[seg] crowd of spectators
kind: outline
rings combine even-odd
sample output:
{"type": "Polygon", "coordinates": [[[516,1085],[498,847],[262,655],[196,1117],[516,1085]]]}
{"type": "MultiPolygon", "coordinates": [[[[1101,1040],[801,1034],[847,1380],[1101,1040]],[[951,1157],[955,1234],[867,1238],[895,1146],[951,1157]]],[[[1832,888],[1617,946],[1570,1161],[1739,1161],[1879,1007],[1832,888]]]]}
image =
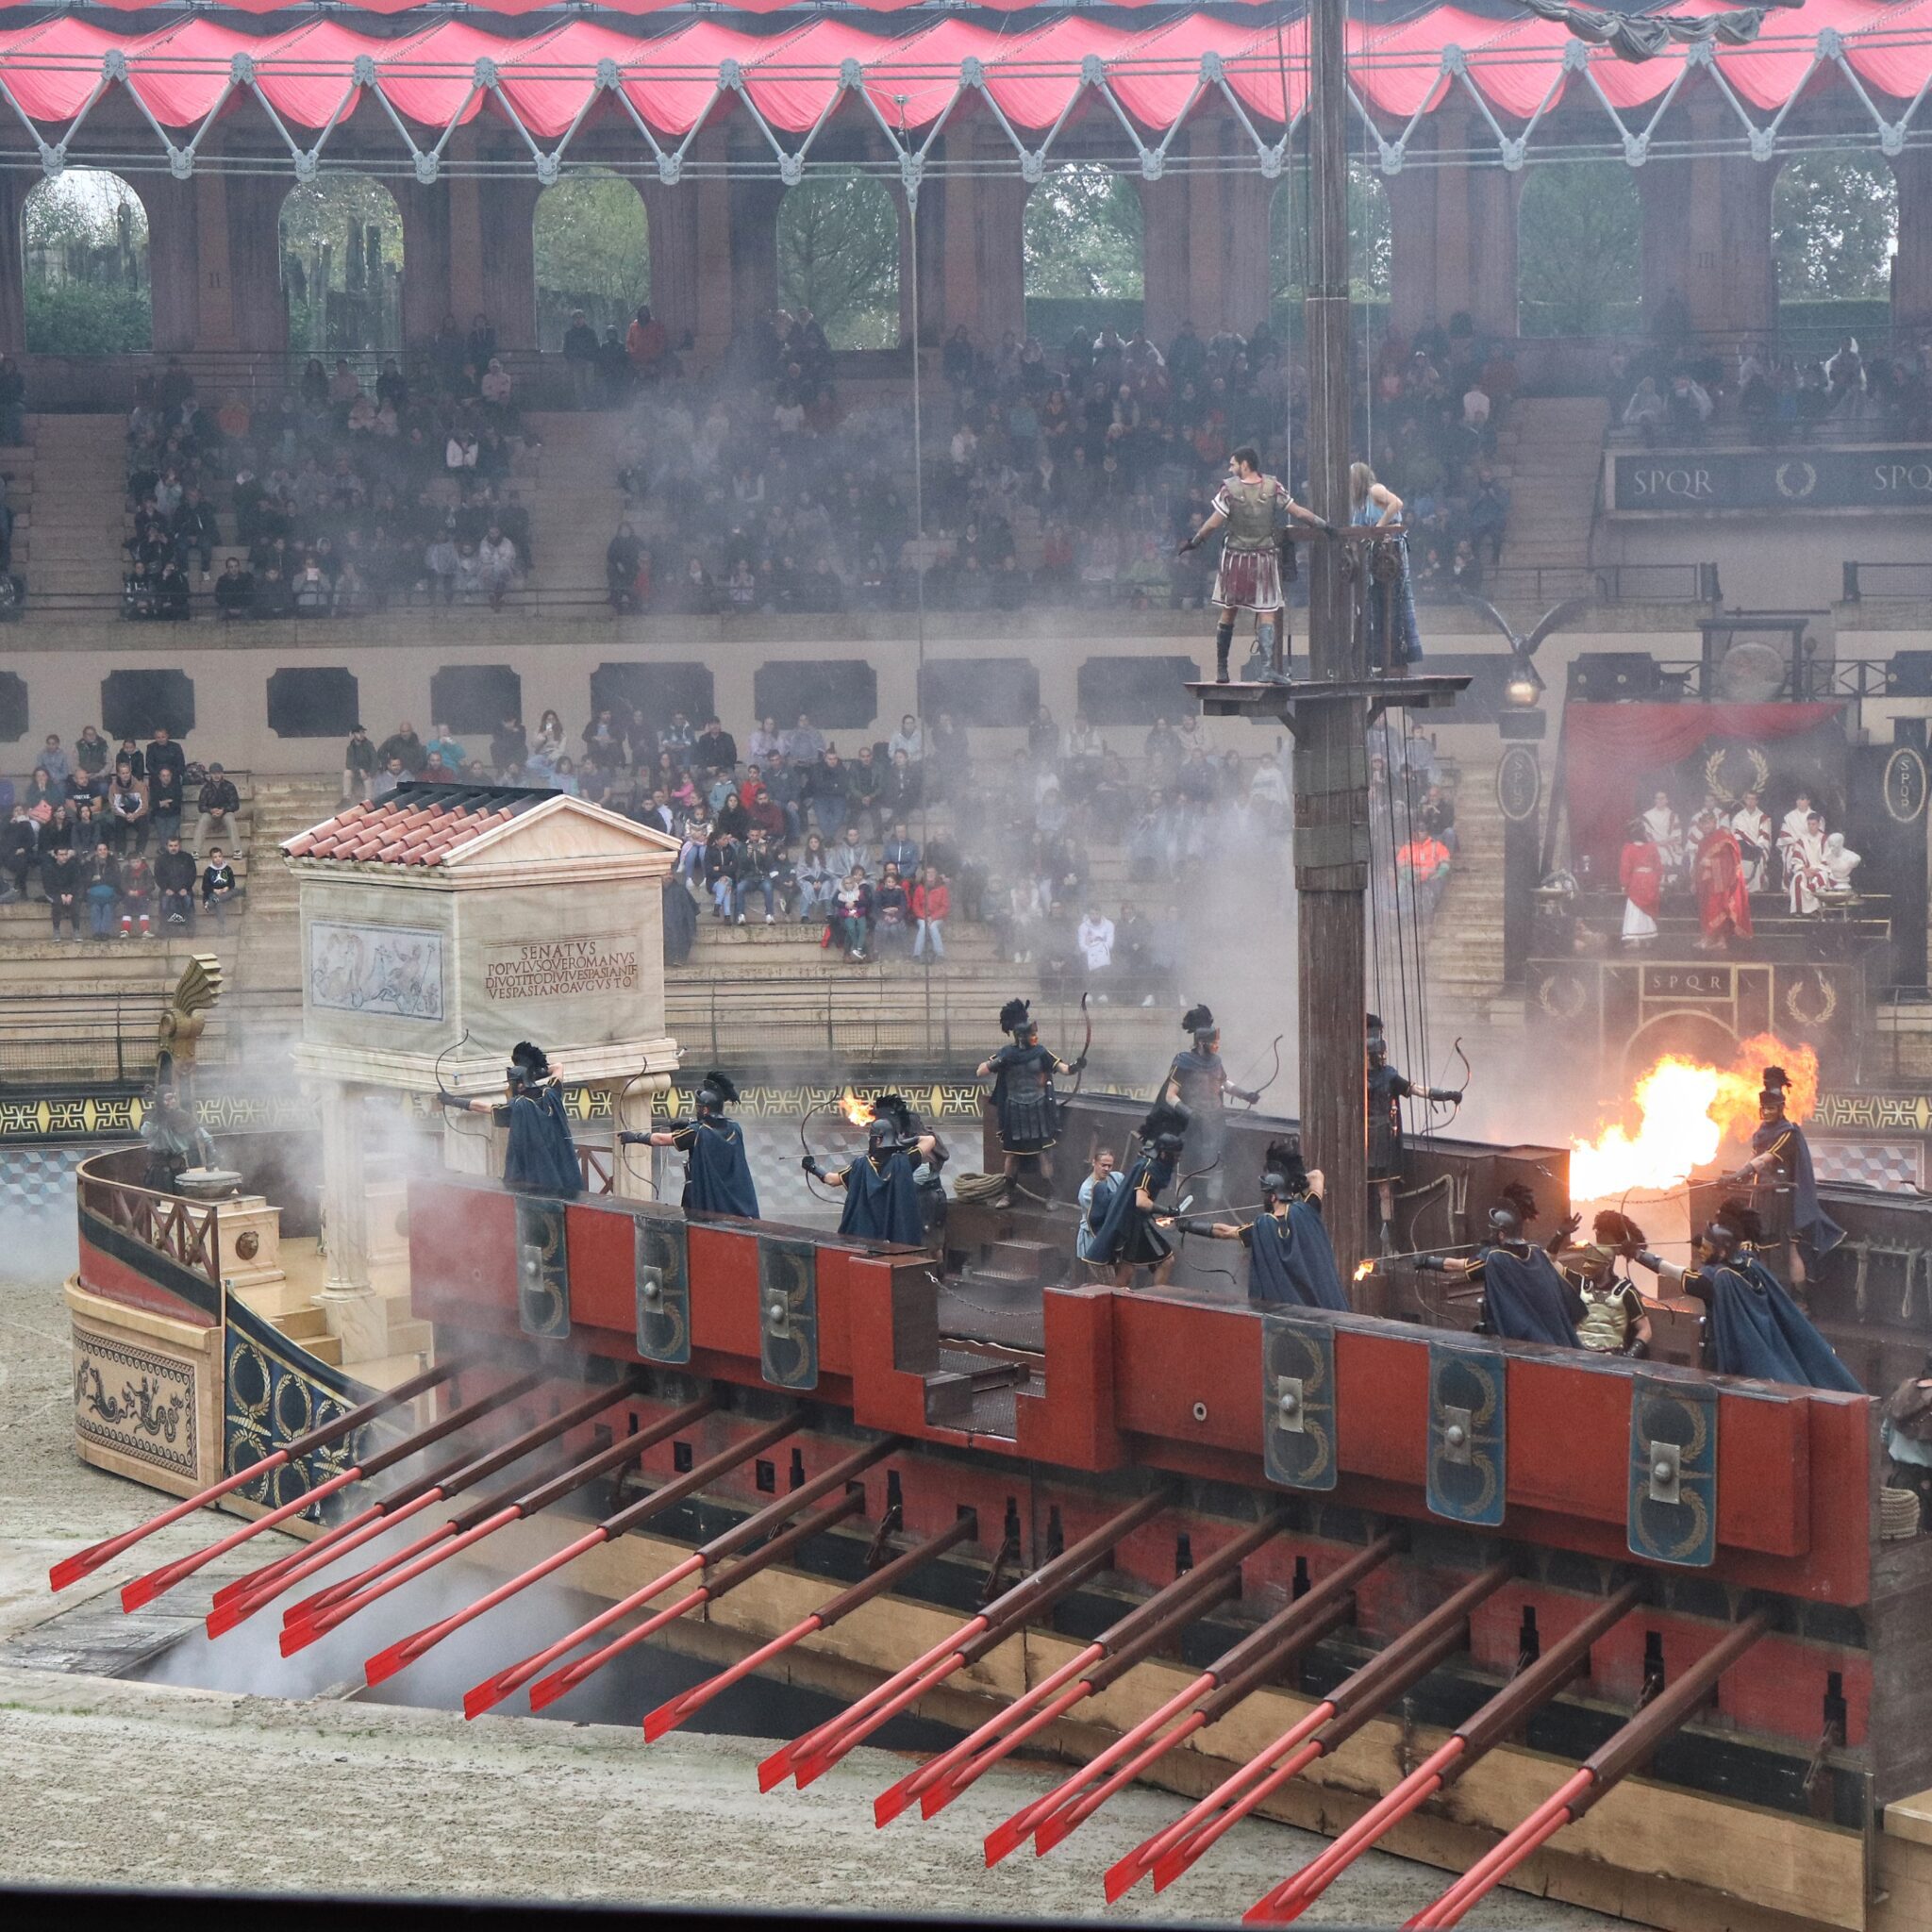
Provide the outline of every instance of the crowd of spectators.
{"type": "Polygon", "coordinates": [[[489,319],[480,315],[465,333],[450,316],[406,373],[398,358],[386,358],[371,391],[342,357],[330,371],[312,358],[297,384],[265,409],[232,390],[210,408],[177,357],[145,381],[128,421],[126,493],[131,530],[125,543],[124,614],[136,619],[184,621],[205,591],[221,619],[357,616],[395,604],[499,604],[531,566],[530,515],[512,478],[532,450],[489,319]],[[243,548],[213,575],[213,551],[225,543],[243,548]]]}
{"type": "MultiPolygon", "coordinates": [[[[923,559],[926,600],[961,608],[1011,608],[1042,602],[1150,608],[1199,608],[1211,587],[1212,546],[1177,558],[1177,541],[1201,523],[1235,446],[1253,441],[1274,473],[1298,476],[1307,385],[1303,358],[1268,325],[1202,337],[1189,325],[1162,349],[1137,331],[1078,331],[1056,352],[1012,331],[989,349],[961,327],[942,345],[940,383],[926,385],[924,559],[915,541],[914,441],[908,399],[842,408],[826,337],[808,312],[779,312],[758,335],[750,366],[633,389],[618,474],[633,511],[611,539],[606,562],[612,607],[689,614],[824,612],[911,605],[923,559]]],[[[1450,575],[1466,550],[1465,588],[1479,582],[1479,555],[1499,555],[1508,498],[1487,464],[1515,383],[1511,354],[1457,316],[1448,327],[1385,335],[1359,384],[1358,444],[1408,504],[1412,549],[1426,582],[1450,575]]]]}
{"type": "Polygon", "coordinates": [[[129,737],[116,748],[90,724],[70,747],[49,733],[31,774],[23,783],[0,776],[0,904],[17,904],[39,893],[49,908],[54,939],[81,940],[83,912],[92,940],[193,933],[198,914],[211,917],[219,930],[243,890],[234,863],[242,855],[240,793],[220,761],[193,761],[164,726],[143,746],[129,737]],[[192,842],[183,830],[192,810],[192,842]]]}
{"type": "Polygon", "coordinates": [[[1110,738],[1079,713],[1064,728],[1042,705],[1010,757],[974,757],[969,730],[945,711],[930,724],[908,713],[889,736],[842,747],[809,718],[761,720],[741,739],[715,718],[652,721],[618,707],[600,709],[574,734],[548,709],[532,731],[516,716],[471,742],[438,723],[426,738],[407,719],[379,741],[359,725],[343,748],[343,800],[379,799],[407,782],[542,785],[593,800],[680,841],[674,879],[696,914],[727,924],[792,922],[817,928],[824,945],[855,961],[945,959],[952,919],[990,928],[1001,958],[1036,968],[1049,993],[1130,997],[1149,1005],[1176,993],[1183,963],[1176,891],[1249,868],[1263,846],[1278,852],[1291,818],[1289,776],[1278,756],[1215,752],[1191,715],[1110,738]],[[1094,846],[1118,854],[1121,863],[1094,874],[1094,846]]]}
{"type": "Polygon", "coordinates": [[[1618,343],[1607,354],[1607,389],[1615,426],[1647,444],[1693,445],[1714,430],[1740,431],[1763,443],[1838,435],[1870,435],[1921,441],[1932,433],[1932,338],[1904,351],[1869,352],[1853,334],[1842,335],[1830,352],[1823,355],[1750,341],[1732,345],[1694,334],[1682,294],[1673,294],[1661,306],[1648,341],[1618,343]]]}

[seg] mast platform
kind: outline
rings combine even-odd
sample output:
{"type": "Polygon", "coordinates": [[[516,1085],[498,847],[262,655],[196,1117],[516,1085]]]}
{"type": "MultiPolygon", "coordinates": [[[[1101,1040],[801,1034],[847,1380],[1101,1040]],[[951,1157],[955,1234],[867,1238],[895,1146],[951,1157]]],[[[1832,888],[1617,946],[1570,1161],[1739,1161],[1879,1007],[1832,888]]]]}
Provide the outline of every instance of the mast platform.
{"type": "Polygon", "coordinates": [[[1369,705],[1371,724],[1389,708],[1437,708],[1450,707],[1472,681],[1470,675],[1424,675],[1407,677],[1385,676],[1338,679],[1281,679],[1189,682],[1184,688],[1201,702],[1207,717],[1234,716],[1279,720],[1293,729],[1295,711],[1305,706],[1361,699],[1369,705]]]}

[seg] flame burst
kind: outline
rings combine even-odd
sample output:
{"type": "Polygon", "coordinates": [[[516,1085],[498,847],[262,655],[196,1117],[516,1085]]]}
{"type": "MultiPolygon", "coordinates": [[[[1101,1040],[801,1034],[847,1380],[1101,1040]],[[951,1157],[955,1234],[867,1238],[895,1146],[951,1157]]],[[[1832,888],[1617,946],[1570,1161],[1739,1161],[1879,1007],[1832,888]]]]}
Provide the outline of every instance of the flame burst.
{"type": "Polygon", "coordinates": [[[1661,1191],[1680,1188],[1695,1169],[1710,1163],[1726,1139],[1746,1140],[1757,1123],[1762,1071],[1766,1065],[1782,1065],[1790,1077],[1786,1109],[1793,1120],[1805,1120],[1815,1107],[1818,1086],[1818,1057],[1808,1046],[1788,1046],[1768,1033],[1745,1041],[1728,1070],[1675,1055],[1663,1057],[1637,1083],[1633,1101],[1639,1119],[1634,1132],[1621,1123],[1610,1125],[1592,1142],[1572,1142],[1571,1195],[1578,1203],[1616,1197],[1633,1190],[1661,1191]]]}
{"type": "Polygon", "coordinates": [[[1374,1269],[1374,1264],[1373,1260],[1365,1260],[1358,1264],[1353,1274],[1352,1280],[1359,1283],[1373,1274],[1374,1269]]]}
{"type": "Polygon", "coordinates": [[[849,1124],[860,1127],[869,1126],[875,1117],[874,1108],[858,1098],[853,1089],[847,1087],[839,1103],[840,1109],[849,1124]]]}

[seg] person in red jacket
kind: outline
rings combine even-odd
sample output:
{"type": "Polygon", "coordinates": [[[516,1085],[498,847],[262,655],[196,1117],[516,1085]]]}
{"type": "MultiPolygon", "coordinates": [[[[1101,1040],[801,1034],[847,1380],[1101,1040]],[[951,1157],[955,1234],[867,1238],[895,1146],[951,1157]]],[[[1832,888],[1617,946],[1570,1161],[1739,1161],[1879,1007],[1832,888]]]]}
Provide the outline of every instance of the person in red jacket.
{"type": "Polygon", "coordinates": [[[929,941],[935,958],[944,958],[943,925],[950,912],[950,892],[948,885],[933,865],[924,867],[910,892],[910,908],[917,924],[912,957],[922,958],[929,941]]]}
{"type": "Polygon", "coordinates": [[[1665,867],[1664,858],[1642,819],[1633,819],[1626,829],[1626,840],[1620,858],[1619,880],[1627,896],[1621,936],[1626,947],[1649,942],[1659,933],[1657,919],[1665,867]]]}
{"type": "Polygon", "coordinates": [[[1692,829],[1697,838],[1693,869],[1702,929],[1699,950],[1726,951],[1731,938],[1752,938],[1753,927],[1740,847],[1729,824],[1713,812],[1703,812],[1693,821],[1692,829]]]}

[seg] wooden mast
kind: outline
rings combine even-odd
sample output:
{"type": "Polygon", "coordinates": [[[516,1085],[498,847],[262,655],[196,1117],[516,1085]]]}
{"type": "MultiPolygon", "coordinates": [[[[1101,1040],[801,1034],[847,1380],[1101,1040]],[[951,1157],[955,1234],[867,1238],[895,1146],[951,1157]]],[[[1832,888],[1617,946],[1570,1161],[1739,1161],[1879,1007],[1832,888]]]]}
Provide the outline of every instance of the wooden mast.
{"type": "MultiPolygon", "coordinates": [[[[1364,1013],[1364,903],[1370,849],[1365,698],[1353,694],[1297,706],[1294,772],[1294,869],[1298,901],[1299,1117],[1306,1159],[1327,1176],[1324,1211],[1337,1255],[1347,1270],[1367,1251],[1364,1013]]],[[[1310,506],[1337,527],[1349,524],[1349,374],[1350,266],[1346,203],[1345,0],[1309,0],[1309,271],[1305,310],[1310,389],[1307,422],[1310,506]]],[[[1363,681],[1345,547],[1339,542],[1309,544],[1309,645],[1311,683],[1363,681]]]]}

